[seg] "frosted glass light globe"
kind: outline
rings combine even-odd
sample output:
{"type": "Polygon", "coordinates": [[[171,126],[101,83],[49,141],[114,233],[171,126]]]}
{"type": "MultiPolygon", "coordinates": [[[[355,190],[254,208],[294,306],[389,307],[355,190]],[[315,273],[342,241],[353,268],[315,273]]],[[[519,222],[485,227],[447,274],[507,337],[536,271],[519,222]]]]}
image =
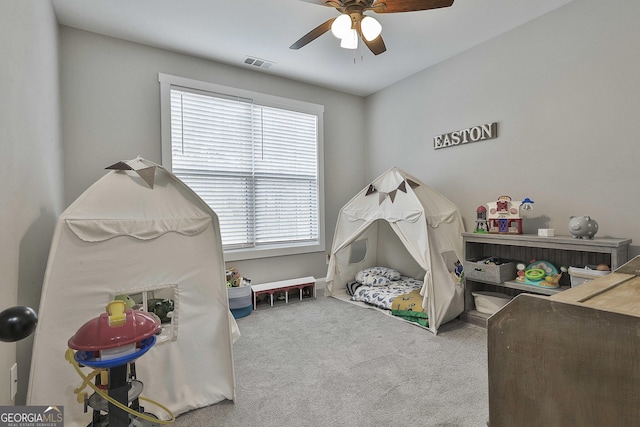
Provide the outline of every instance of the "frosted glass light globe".
{"type": "Polygon", "coordinates": [[[352,22],[351,17],[347,14],[342,14],[335,19],[331,26],[331,31],[337,38],[342,39],[346,36],[351,29],[352,22]]]}
{"type": "Polygon", "coordinates": [[[381,33],[382,27],[380,23],[374,18],[369,16],[365,16],[361,22],[361,29],[363,35],[367,41],[371,41],[377,38],[381,33]]]}
{"type": "Polygon", "coordinates": [[[350,29],[346,36],[342,38],[340,46],[343,48],[348,49],[357,49],[358,43],[358,37],[357,33],[355,29],[350,29]]]}

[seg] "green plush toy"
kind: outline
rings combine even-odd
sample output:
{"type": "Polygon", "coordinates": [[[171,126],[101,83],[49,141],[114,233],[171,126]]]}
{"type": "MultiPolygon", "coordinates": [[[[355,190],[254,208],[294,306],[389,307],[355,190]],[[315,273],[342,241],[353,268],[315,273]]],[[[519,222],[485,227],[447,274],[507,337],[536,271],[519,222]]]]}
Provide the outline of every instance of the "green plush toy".
{"type": "Polygon", "coordinates": [[[126,309],[130,309],[134,307],[135,305],[135,301],[128,295],[123,295],[117,295],[114,300],[121,300],[125,302],[125,307],[126,309]]]}

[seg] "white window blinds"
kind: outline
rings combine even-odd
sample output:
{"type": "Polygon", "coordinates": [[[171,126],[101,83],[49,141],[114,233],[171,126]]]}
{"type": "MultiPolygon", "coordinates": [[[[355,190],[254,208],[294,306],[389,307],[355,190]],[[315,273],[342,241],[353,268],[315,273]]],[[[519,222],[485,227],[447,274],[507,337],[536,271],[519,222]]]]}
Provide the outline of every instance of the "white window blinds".
{"type": "Polygon", "coordinates": [[[278,246],[317,244],[320,236],[318,141],[318,115],[264,105],[248,99],[172,86],[170,90],[171,120],[171,170],[209,204],[219,217],[224,250],[278,246]]]}

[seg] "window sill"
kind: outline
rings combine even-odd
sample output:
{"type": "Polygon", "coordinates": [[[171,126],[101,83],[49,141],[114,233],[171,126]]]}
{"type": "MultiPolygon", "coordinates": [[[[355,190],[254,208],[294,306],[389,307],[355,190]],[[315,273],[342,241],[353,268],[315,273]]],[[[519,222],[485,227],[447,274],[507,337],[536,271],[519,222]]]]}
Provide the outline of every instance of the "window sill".
{"type": "Polygon", "coordinates": [[[311,245],[290,246],[282,247],[273,247],[227,250],[224,251],[224,257],[225,261],[238,261],[282,256],[304,254],[308,253],[321,252],[325,252],[325,246],[323,242],[319,244],[311,245]]]}

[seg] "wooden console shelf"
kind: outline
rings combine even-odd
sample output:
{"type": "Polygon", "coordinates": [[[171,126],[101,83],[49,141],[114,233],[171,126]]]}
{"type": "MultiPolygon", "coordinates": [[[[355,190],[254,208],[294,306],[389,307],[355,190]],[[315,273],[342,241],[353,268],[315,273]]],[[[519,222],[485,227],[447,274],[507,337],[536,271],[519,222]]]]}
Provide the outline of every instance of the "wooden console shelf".
{"type": "MultiPolygon", "coordinates": [[[[504,259],[517,260],[527,263],[533,259],[549,261],[559,268],[563,266],[575,266],[605,263],[610,265],[612,271],[628,261],[631,239],[609,238],[579,239],[569,236],[543,237],[532,234],[487,234],[463,233],[463,240],[466,260],[490,257],[496,257],[504,259]]],[[[501,283],[491,283],[467,277],[465,287],[465,309],[462,315],[463,320],[484,327],[489,316],[476,310],[472,292],[477,291],[499,292],[513,297],[524,292],[548,296],[556,294],[570,288],[569,277],[565,274],[559,288],[547,288],[529,285],[513,281],[508,281],[501,283]]]]}
{"type": "Polygon", "coordinates": [[[518,296],[488,319],[489,427],[583,426],[636,426],[640,419],[638,392],[640,388],[640,365],[637,358],[640,353],[640,256],[611,273],[550,297],[524,293],[518,296]]]}

